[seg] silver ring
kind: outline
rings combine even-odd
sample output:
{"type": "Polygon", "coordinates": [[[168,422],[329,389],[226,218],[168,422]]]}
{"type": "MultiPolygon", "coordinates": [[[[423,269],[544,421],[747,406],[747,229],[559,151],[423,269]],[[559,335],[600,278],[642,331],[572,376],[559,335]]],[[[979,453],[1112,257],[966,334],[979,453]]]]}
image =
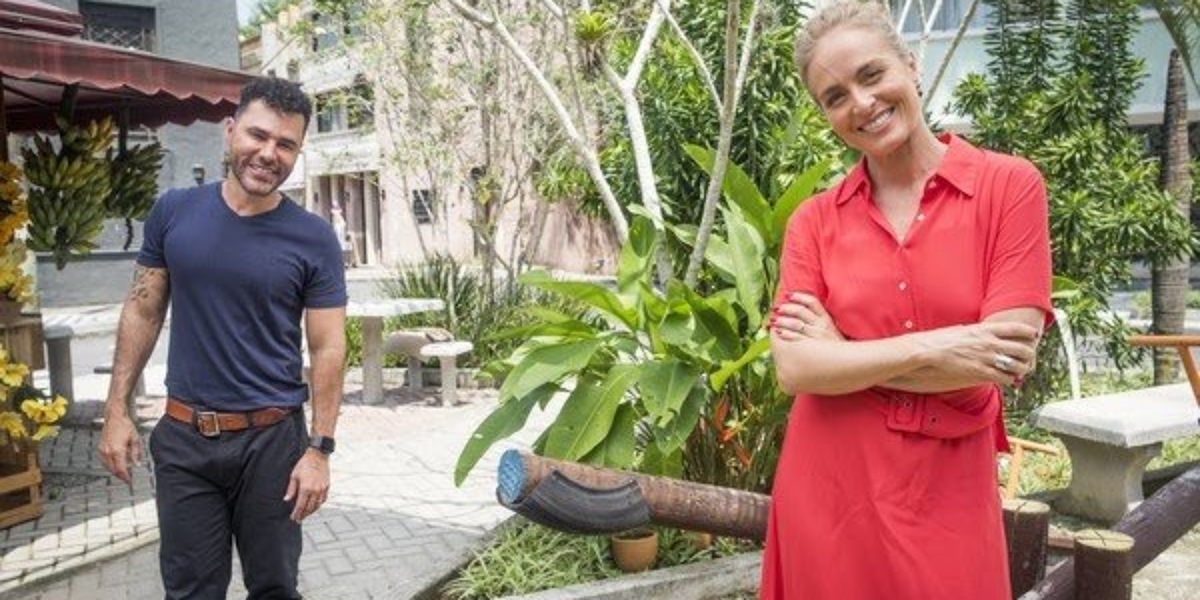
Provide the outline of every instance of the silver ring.
{"type": "Polygon", "coordinates": [[[994,359],[993,364],[999,371],[1010,372],[1016,363],[1015,359],[1009,356],[1001,354],[997,354],[994,359]]]}

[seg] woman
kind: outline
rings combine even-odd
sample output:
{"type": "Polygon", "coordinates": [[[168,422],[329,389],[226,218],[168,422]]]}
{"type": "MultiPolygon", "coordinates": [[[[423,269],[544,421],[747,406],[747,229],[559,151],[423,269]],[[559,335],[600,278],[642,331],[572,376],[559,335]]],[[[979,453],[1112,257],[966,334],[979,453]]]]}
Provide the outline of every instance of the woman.
{"type": "Polygon", "coordinates": [[[772,350],[781,386],[795,398],[776,476],[761,586],[762,598],[821,599],[921,598],[990,600],[1010,597],[995,468],[995,449],[1005,447],[999,385],[1017,383],[1032,368],[1041,328],[1050,320],[1050,267],[1045,186],[1037,170],[1026,160],[980,150],[952,135],[936,137],[923,119],[915,61],[879,5],[842,1],[817,12],[797,39],[796,60],[804,83],[843,142],[862,153],[862,160],[840,183],[803,204],[790,221],[781,259],[781,284],[772,323],[772,350]]]}

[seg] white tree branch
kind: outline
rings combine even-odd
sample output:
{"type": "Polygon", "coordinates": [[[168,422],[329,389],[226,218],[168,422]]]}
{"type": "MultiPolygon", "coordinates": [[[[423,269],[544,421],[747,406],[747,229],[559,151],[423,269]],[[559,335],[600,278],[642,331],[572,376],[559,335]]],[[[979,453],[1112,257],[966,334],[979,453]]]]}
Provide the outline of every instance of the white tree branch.
{"type": "Polygon", "coordinates": [[[501,19],[494,4],[489,4],[493,14],[484,21],[479,21],[467,15],[462,9],[477,12],[462,4],[461,0],[449,0],[452,6],[465,17],[479,23],[499,38],[502,43],[533,79],[551,107],[560,122],[573,149],[596,186],[618,236],[619,241],[623,244],[628,237],[628,223],[602,170],[597,154],[588,144],[578,128],[562,100],[562,95],[514,37],[501,19]]]}
{"type": "Polygon", "coordinates": [[[940,85],[950,62],[965,35],[965,33],[969,27],[979,4],[981,0],[973,0],[957,30],[955,36],[942,60],[934,77],[929,87],[924,93],[923,107],[927,110],[930,108],[932,100],[936,91],[940,85]]]}
{"type": "MultiPolygon", "coordinates": [[[[682,29],[677,20],[669,10],[663,10],[669,26],[681,42],[691,58],[701,79],[713,102],[715,111],[720,112],[721,108],[721,99],[716,87],[712,74],[702,56],[682,29]]],[[[665,0],[654,0],[661,6],[665,0]]]]}
{"type": "Polygon", "coordinates": [[[721,111],[719,115],[719,131],[718,144],[710,179],[706,191],[702,215],[695,246],[690,257],[684,280],[686,286],[692,287],[696,285],[714,224],[716,207],[723,188],[723,181],[728,167],[737,107],[753,50],[755,29],[757,24],[760,1],[754,0],[751,7],[740,57],[738,58],[738,32],[740,17],[740,0],[727,0],[727,12],[724,85],[721,111]]]}
{"type": "Polygon", "coordinates": [[[664,13],[669,10],[670,0],[664,0],[667,4],[666,9],[659,3],[655,4],[640,41],[636,52],[623,79],[625,85],[631,88],[635,88],[654,45],[658,35],[665,20],[664,13]]]}

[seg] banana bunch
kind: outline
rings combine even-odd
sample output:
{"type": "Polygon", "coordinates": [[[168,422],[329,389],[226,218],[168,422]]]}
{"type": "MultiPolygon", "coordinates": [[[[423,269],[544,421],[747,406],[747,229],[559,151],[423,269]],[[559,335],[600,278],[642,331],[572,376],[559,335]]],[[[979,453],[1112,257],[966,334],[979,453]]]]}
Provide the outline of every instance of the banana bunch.
{"type": "Polygon", "coordinates": [[[48,138],[34,135],[32,148],[26,147],[22,151],[28,185],[27,206],[29,219],[27,246],[33,250],[53,253],[57,268],[61,270],[72,256],[86,254],[96,247],[93,241],[101,232],[105,215],[105,201],[112,192],[112,179],[104,152],[111,143],[114,126],[111,118],[81,126],[71,124],[60,116],[57,120],[61,143],[57,150],[48,138]]]}
{"type": "Polygon", "coordinates": [[[158,194],[157,178],[164,156],[163,147],[157,142],[128,149],[124,152],[116,153],[110,148],[105,157],[109,165],[112,187],[111,194],[105,199],[105,215],[110,218],[120,218],[128,220],[144,220],[153,205],[158,194]]]}

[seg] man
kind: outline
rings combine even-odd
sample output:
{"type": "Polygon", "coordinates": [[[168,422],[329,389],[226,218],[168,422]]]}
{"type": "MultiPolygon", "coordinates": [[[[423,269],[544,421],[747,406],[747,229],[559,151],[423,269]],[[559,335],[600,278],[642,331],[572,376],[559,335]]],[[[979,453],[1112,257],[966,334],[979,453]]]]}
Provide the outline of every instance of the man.
{"type": "Polygon", "coordinates": [[[149,445],[154,465],[160,533],[160,566],[167,598],[225,598],[231,574],[231,542],[237,544],[249,598],[299,598],[296,588],[302,540],[299,522],[322,506],[329,489],[329,456],[342,392],[346,292],[340,247],[330,226],[277,192],[298,157],[311,114],[311,104],[295,84],[275,78],[258,78],[244,86],[236,114],[225,126],[225,142],[230,175],[225,181],[163,194],[148,217],[132,286],[121,315],[99,453],[104,465],[117,477],[129,483],[132,465],[141,461],[141,448],[127,404],[136,379],[150,357],[170,303],[173,312],[168,359],[166,415],[151,433],[149,445]],[[303,315],[311,361],[312,435],[305,431],[303,404],[311,392],[302,380],[301,321],[303,315]]]}

